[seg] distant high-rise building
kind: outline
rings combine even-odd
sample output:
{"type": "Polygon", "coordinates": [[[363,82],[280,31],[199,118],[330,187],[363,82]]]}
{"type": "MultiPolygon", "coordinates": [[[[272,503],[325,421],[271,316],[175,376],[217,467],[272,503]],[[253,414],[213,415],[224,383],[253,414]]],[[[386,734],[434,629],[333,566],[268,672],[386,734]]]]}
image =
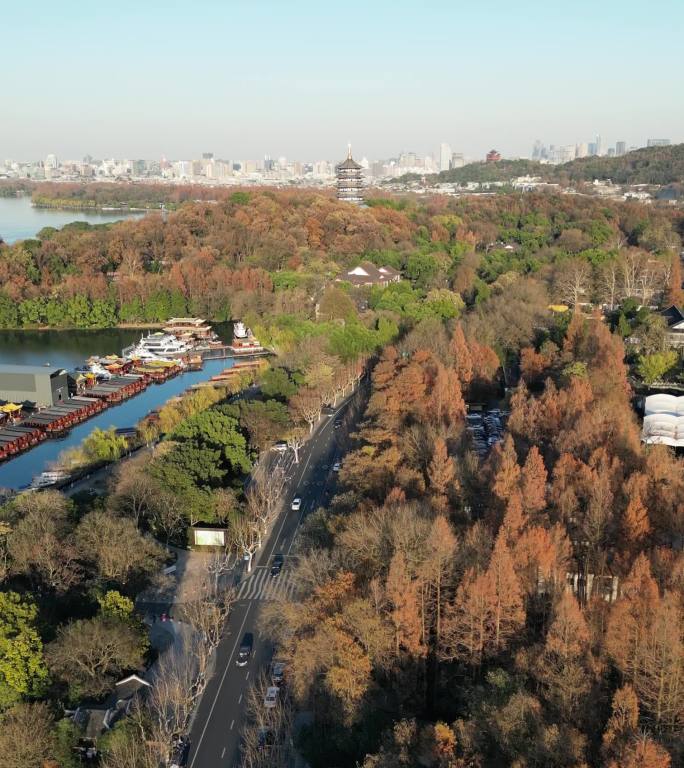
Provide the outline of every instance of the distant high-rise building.
{"type": "Polygon", "coordinates": [[[596,143],[594,142],[589,142],[587,146],[588,148],[588,156],[593,156],[597,155],[596,147],[596,143]]]}
{"type": "Polygon", "coordinates": [[[614,157],[616,153],[615,148],[613,147],[609,147],[607,151],[607,156],[610,157],[614,157]]]}
{"type": "Polygon", "coordinates": [[[589,145],[585,142],[576,145],[576,157],[579,158],[587,157],[589,153],[589,145]]]}
{"type": "Polygon", "coordinates": [[[595,144],[595,155],[600,156],[602,155],[602,140],[600,134],[597,134],[595,144]]]}
{"type": "Polygon", "coordinates": [[[202,159],[205,160],[211,160],[215,157],[213,152],[205,152],[203,153],[202,154],[202,159]]]}
{"type": "Polygon", "coordinates": [[[542,152],[543,144],[538,138],[534,143],[532,151],[532,156],[531,156],[533,160],[540,160],[542,156],[542,152]]]}
{"type": "Polygon", "coordinates": [[[450,169],[451,157],[452,154],[450,145],[444,142],[440,144],[439,161],[439,171],[447,171],[450,169]]]}
{"type": "Polygon", "coordinates": [[[56,169],[58,166],[58,162],[55,154],[48,154],[45,161],[44,166],[45,168],[56,169]]]}
{"type": "Polygon", "coordinates": [[[647,139],[647,147],[659,147],[670,146],[672,140],[668,139],[647,139]]]}
{"type": "Polygon", "coordinates": [[[451,169],[459,168],[463,167],[465,163],[463,153],[452,153],[451,158],[451,169]]]}
{"type": "Polygon", "coordinates": [[[617,141],[615,147],[615,156],[623,156],[626,152],[626,141],[617,141]]]}
{"type": "Polygon", "coordinates": [[[349,145],[347,158],[336,166],[337,184],[337,199],[359,205],[364,202],[363,193],[363,171],[362,166],[352,159],[351,145],[349,145]]]}
{"type": "Polygon", "coordinates": [[[487,153],[486,158],[487,163],[497,162],[501,160],[501,155],[497,150],[493,149],[487,153]]]}

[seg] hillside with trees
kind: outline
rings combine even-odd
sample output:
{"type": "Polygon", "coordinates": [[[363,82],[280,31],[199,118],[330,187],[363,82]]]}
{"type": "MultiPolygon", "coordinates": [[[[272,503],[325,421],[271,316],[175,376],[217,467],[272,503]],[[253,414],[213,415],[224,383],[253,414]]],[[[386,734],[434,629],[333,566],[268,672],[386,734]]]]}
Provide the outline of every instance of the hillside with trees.
{"type": "MultiPolygon", "coordinates": [[[[644,184],[661,186],[684,183],[684,143],[665,147],[652,147],[635,150],[618,157],[584,157],[561,165],[550,165],[531,160],[504,160],[492,163],[481,162],[471,163],[462,167],[427,176],[429,183],[509,182],[517,177],[527,175],[539,177],[546,181],[565,185],[609,179],[614,183],[629,185],[644,184]]],[[[401,177],[408,180],[417,176],[401,177]]]]}
{"type": "MultiPolygon", "coordinates": [[[[195,393],[168,405],[139,428],[142,441],[162,440],[155,449],[122,466],[104,497],[68,499],[56,492],[21,495],[0,508],[0,752],[20,755],[16,768],[50,765],[72,768],[78,732],[62,713],[84,700],[102,701],[122,675],[154,663],[147,633],[132,605],[169,561],[165,544],[186,545],[189,525],[224,525],[229,542],[225,558],[251,564],[265,530],[273,521],[283,476],[253,468],[261,451],[281,438],[296,452],[328,406],[336,404],[372,368],[369,398],[357,431],[339,438],[347,449],[333,502],[309,516],[297,546],[297,599],[273,605],[262,627],[289,661],[287,687],[296,709],[314,718],[296,738],[312,767],[529,768],[667,768],[683,763],[684,467],[681,456],[663,446],[643,447],[632,405],[633,383],[681,373],[665,346],[663,320],[648,308],[682,302],[681,252],[684,215],[670,206],[608,203],[581,196],[500,195],[483,198],[379,199],[363,210],[311,192],[236,192],[222,202],[185,202],[163,222],[157,215],[100,227],[75,225],[0,249],[0,326],[95,326],[193,313],[216,319],[241,316],[278,355],[260,379],[260,396],[234,403],[227,391],[195,393]],[[503,439],[478,451],[467,427],[468,408],[487,403],[509,412],[503,439]],[[335,278],[363,260],[397,267],[403,279],[389,286],[357,289],[335,278]]],[[[207,679],[208,661],[231,607],[209,572],[187,618],[197,633],[196,670],[162,668],[170,683],[103,745],[103,768],[155,768],[164,758],[173,733],[182,731],[207,679]]],[[[103,433],[80,448],[85,457],[109,448],[103,433]]]]}
{"type": "Polygon", "coordinates": [[[601,321],[576,314],[568,327],[555,336],[558,355],[512,394],[508,436],[483,461],[473,452],[465,423],[464,401],[491,393],[499,370],[496,354],[478,339],[476,324],[440,326],[422,320],[398,348],[388,346],[374,370],[372,393],[362,426],[342,467],[340,491],[329,511],[321,510],[308,521],[297,574],[303,593],[297,601],[269,607],[264,625],[288,660],[290,688],[297,708],[314,712],[313,725],[301,736],[301,747],[312,766],[439,766],[660,767],[679,765],[683,757],[684,561],[680,545],[684,526],[684,463],[665,447],[641,448],[637,422],[631,411],[622,343],[601,321]]]}

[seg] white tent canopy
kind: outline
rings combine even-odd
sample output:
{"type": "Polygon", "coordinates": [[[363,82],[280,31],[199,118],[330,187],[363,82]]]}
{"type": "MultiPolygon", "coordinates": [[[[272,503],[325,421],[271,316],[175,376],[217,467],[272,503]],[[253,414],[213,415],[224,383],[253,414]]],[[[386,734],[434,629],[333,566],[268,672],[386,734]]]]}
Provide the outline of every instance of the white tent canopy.
{"type": "Polygon", "coordinates": [[[674,447],[684,447],[684,396],[676,396],[665,394],[656,394],[647,397],[645,401],[645,415],[642,432],[642,441],[651,444],[664,444],[674,447]]]}

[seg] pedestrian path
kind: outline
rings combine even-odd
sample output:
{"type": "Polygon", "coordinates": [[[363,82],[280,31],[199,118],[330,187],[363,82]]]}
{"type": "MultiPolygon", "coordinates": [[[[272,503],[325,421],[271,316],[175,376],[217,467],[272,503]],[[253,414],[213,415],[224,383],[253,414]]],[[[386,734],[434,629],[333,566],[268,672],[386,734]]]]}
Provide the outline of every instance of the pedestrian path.
{"type": "Polygon", "coordinates": [[[294,582],[289,572],[285,571],[275,578],[271,576],[269,568],[257,568],[255,572],[240,584],[236,600],[291,600],[295,598],[296,591],[294,582]]]}

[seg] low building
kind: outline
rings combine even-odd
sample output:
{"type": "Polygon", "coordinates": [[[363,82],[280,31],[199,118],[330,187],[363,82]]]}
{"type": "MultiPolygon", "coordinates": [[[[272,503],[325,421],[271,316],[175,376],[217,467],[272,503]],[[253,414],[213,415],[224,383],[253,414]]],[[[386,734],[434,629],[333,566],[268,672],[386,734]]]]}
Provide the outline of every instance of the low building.
{"type": "Polygon", "coordinates": [[[30,403],[42,406],[53,406],[69,399],[69,386],[67,372],[62,368],[46,366],[14,365],[0,364],[0,401],[19,403],[30,403]]]}
{"type": "Polygon", "coordinates": [[[337,278],[336,282],[347,282],[356,287],[361,287],[365,286],[374,287],[385,287],[392,283],[401,281],[401,275],[399,271],[390,266],[384,266],[378,267],[370,262],[363,262],[337,278]]]}

